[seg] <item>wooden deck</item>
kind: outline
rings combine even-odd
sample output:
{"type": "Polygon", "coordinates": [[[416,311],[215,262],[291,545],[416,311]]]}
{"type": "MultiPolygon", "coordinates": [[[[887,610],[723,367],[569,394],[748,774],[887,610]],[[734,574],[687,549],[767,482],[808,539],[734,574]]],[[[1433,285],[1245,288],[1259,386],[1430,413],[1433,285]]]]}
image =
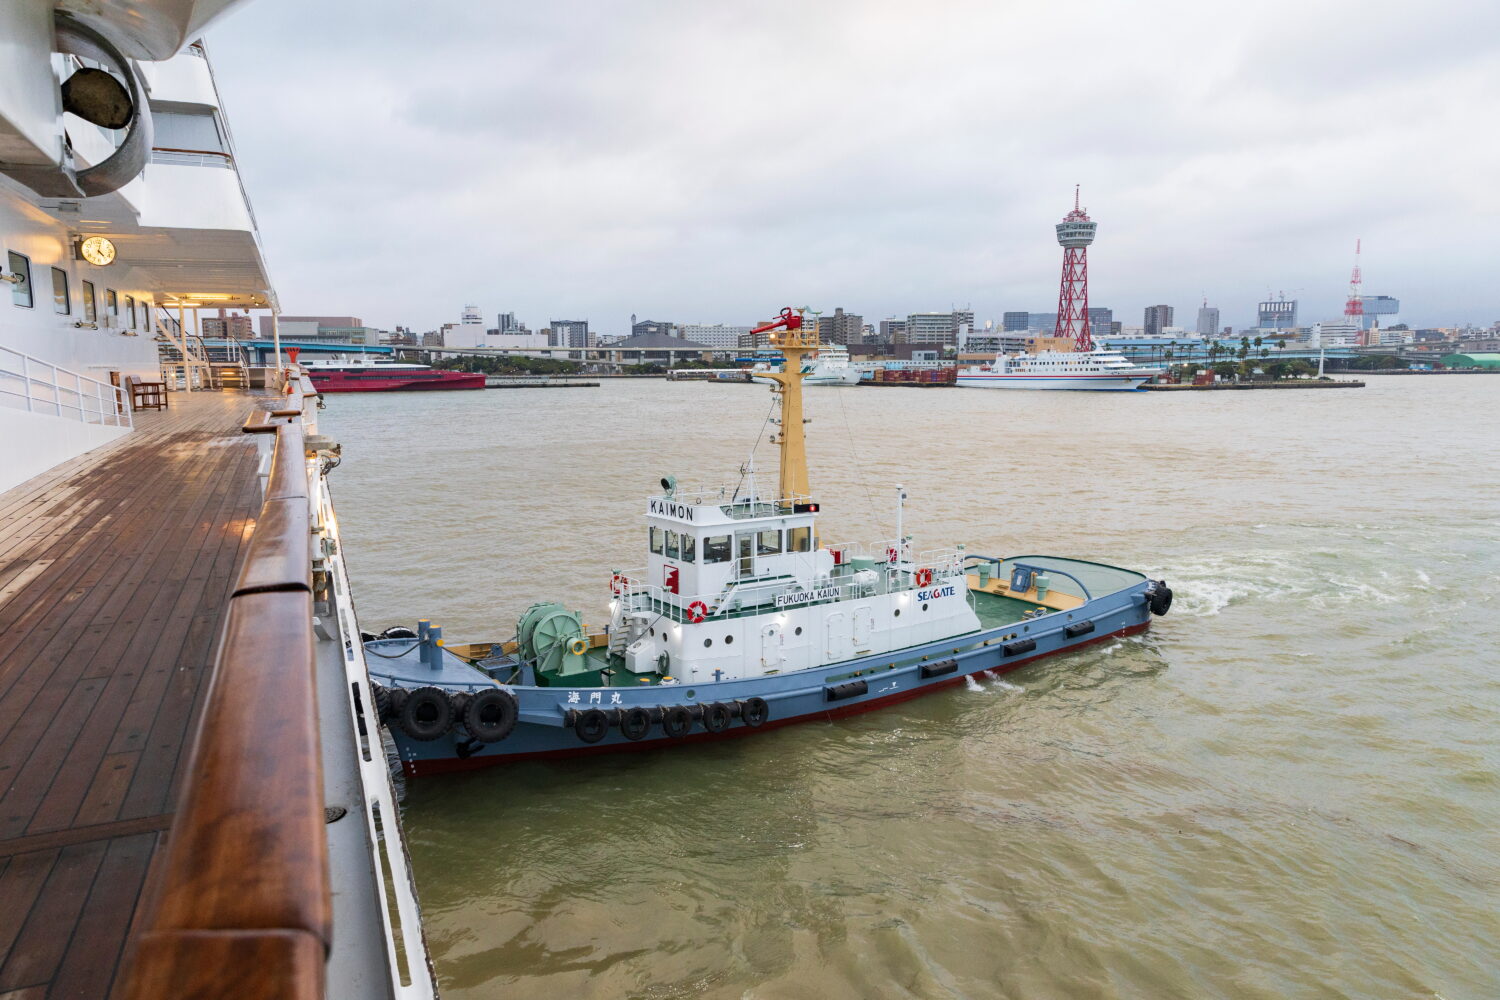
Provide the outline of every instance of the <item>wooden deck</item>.
{"type": "Polygon", "coordinates": [[[136,432],[0,495],[0,1000],[107,997],[172,807],[229,595],[259,507],[255,444],[239,430],[259,394],[227,391],[172,395],[168,411],[136,413],[136,432]]]}

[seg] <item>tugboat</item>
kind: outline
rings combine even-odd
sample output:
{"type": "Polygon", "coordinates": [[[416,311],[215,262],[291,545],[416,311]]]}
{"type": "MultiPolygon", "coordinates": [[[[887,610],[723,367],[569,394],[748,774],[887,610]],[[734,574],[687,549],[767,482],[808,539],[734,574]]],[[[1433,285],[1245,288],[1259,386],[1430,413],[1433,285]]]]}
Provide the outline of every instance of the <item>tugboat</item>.
{"type": "Polygon", "coordinates": [[[534,758],[649,748],[751,734],[789,724],[868,711],[961,683],[973,673],[1006,673],[1046,656],[1143,631],[1173,603],[1170,588],[1137,572],[1078,559],[1038,555],[991,556],[970,552],[963,546],[917,552],[901,528],[902,490],[896,489],[896,537],[867,544],[831,541],[820,534],[820,506],[810,489],[805,452],[802,384],[819,339],[790,307],[762,328],[786,362],[769,377],[780,400],[778,489],[762,495],[749,465],[734,489],[684,489],[670,474],[645,502],[646,569],[610,574],[607,626],[590,627],[580,613],[555,602],[534,603],[519,619],[513,640],[450,646],[428,621],[365,638],[377,712],[390,731],[406,775],[419,776],[534,758]]]}

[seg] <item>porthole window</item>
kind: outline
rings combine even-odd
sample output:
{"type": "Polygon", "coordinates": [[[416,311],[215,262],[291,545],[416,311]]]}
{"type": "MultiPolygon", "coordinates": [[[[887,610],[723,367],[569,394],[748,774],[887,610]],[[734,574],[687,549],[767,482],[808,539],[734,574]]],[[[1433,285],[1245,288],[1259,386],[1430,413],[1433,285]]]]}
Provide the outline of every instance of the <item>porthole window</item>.
{"type": "Polygon", "coordinates": [[[929,606],[927,603],[923,603],[920,609],[924,612],[928,611],[929,606]]]}
{"type": "Polygon", "coordinates": [[[1023,632],[1029,632],[1029,625],[1025,625],[1027,626],[1023,626],[1023,632]]]}
{"type": "Polygon", "coordinates": [[[901,611],[899,608],[894,610],[894,617],[899,617],[901,613],[901,611]]]}
{"type": "Polygon", "coordinates": [[[654,628],[650,628],[650,636],[654,638],[655,637],[655,633],[654,628]]]}
{"type": "Polygon", "coordinates": [[[690,699],[695,697],[695,690],[689,689],[686,693],[686,697],[690,699]]]}
{"type": "Polygon", "coordinates": [[[731,635],[727,635],[724,639],[725,644],[730,644],[734,641],[734,637],[731,635]]]}
{"type": "Polygon", "coordinates": [[[704,647],[707,648],[712,646],[712,638],[705,638],[704,643],[704,647]]]}
{"type": "Polygon", "coordinates": [[[801,626],[797,626],[794,630],[794,635],[799,636],[802,634],[803,630],[801,626]]]}

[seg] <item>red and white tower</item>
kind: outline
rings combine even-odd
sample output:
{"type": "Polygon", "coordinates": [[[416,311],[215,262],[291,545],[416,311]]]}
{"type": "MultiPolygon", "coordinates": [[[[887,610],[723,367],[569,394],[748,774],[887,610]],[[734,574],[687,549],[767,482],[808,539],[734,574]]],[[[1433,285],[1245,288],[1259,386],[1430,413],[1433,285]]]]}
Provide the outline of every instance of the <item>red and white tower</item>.
{"type": "Polygon", "coordinates": [[[1361,331],[1364,329],[1364,312],[1361,292],[1362,278],[1360,262],[1361,240],[1357,238],[1355,260],[1351,276],[1349,288],[1349,296],[1344,310],[1346,321],[1361,331]]]}
{"type": "Polygon", "coordinates": [[[1094,240],[1097,226],[1079,206],[1079,190],[1075,185],[1075,206],[1056,227],[1057,240],[1064,249],[1064,253],[1055,331],[1055,337],[1074,339],[1074,351],[1092,351],[1093,347],[1089,323],[1087,258],[1087,248],[1094,240]]]}

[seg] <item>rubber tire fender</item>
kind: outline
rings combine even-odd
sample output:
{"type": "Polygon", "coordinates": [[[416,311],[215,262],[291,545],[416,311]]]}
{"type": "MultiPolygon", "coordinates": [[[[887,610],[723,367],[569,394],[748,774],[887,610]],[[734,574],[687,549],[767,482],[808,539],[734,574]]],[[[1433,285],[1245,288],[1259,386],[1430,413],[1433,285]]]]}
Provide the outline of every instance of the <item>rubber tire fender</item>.
{"type": "Polygon", "coordinates": [[[729,706],[721,702],[716,702],[704,707],[702,716],[702,720],[705,730],[711,733],[720,733],[729,727],[732,721],[732,712],[729,706]]]}
{"type": "Polygon", "coordinates": [[[392,703],[391,691],[378,683],[372,682],[370,686],[374,713],[377,721],[383,722],[391,717],[392,703]]]}
{"type": "Polygon", "coordinates": [[[662,727],[667,736],[676,739],[686,736],[693,726],[693,717],[691,711],[685,706],[677,705],[668,707],[663,710],[662,727]]]}
{"type": "Polygon", "coordinates": [[[446,691],[433,686],[425,686],[410,692],[400,711],[399,724],[402,731],[412,739],[425,742],[435,740],[450,731],[454,723],[453,706],[446,691]]]}
{"type": "Polygon", "coordinates": [[[574,730],[579,739],[585,743],[591,744],[599,742],[607,735],[609,728],[609,718],[601,709],[591,708],[578,713],[574,723],[574,730]]]}
{"type": "Polygon", "coordinates": [[[518,703],[514,694],[501,688],[488,688],[472,695],[467,702],[462,718],[464,727],[471,737],[484,743],[493,743],[504,739],[510,735],[518,721],[518,703]]]}
{"type": "Polygon", "coordinates": [[[741,715],[747,727],[756,728],[764,724],[769,719],[769,707],[766,701],[759,697],[751,697],[743,702],[741,708],[741,715]]]}
{"type": "Polygon", "coordinates": [[[414,639],[418,638],[417,633],[411,629],[404,626],[393,626],[386,629],[380,633],[379,638],[384,639],[414,639]]]}
{"type": "Polygon", "coordinates": [[[629,740],[636,741],[643,739],[650,730],[652,723],[651,714],[646,708],[639,706],[634,706],[623,711],[619,720],[619,728],[622,735],[629,740]]]}
{"type": "Polygon", "coordinates": [[[1156,581],[1156,585],[1151,594],[1149,602],[1149,609],[1154,615],[1163,616],[1169,611],[1173,601],[1173,591],[1167,587],[1164,580],[1156,581]]]}

